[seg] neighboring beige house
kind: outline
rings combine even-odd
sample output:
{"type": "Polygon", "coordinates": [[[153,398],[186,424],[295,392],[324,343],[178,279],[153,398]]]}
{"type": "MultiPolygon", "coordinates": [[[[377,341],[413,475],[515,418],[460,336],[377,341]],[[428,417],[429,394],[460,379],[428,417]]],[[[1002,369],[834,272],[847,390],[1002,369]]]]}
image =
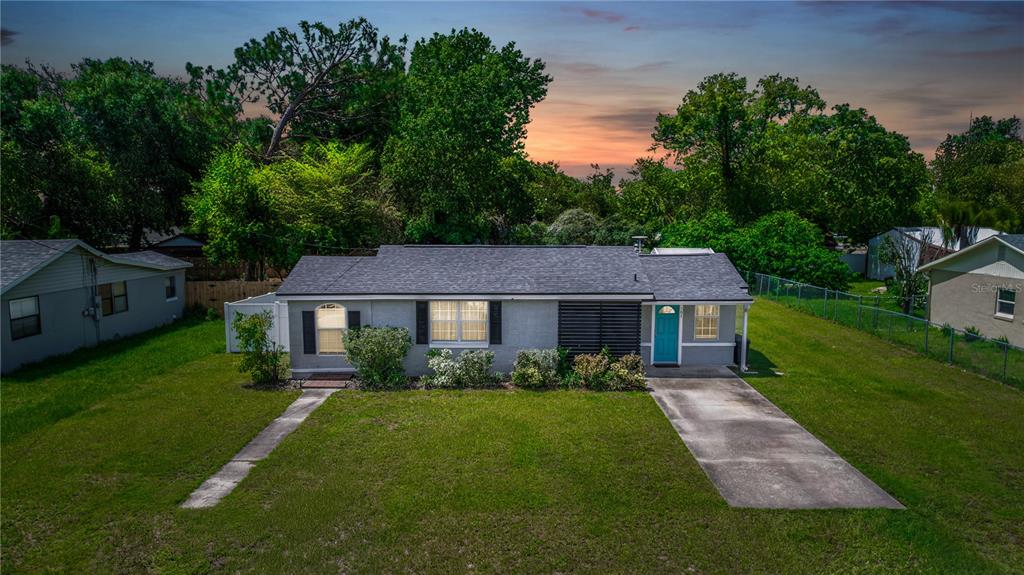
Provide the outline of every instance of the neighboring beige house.
{"type": "Polygon", "coordinates": [[[985,336],[991,338],[1006,337],[1013,346],[1024,347],[1024,283],[1024,234],[993,236],[958,252],[946,256],[920,267],[930,275],[929,312],[930,320],[936,324],[947,324],[960,330],[970,326],[976,327],[985,336]]]}

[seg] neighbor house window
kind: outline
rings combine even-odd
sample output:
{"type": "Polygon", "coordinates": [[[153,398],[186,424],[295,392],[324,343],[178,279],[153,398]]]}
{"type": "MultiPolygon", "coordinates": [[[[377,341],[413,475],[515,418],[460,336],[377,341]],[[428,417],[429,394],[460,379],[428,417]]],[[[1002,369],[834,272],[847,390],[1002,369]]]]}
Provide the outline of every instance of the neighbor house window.
{"type": "Polygon", "coordinates": [[[1008,289],[998,289],[997,293],[996,308],[996,315],[1009,318],[1013,318],[1015,305],[1016,292],[1008,289]]]}
{"type": "Polygon", "coordinates": [[[11,333],[12,341],[41,333],[41,326],[38,301],[38,296],[28,297],[9,301],[9,307],[11,327],[11,333]]]}
{"type": "Polygon", "coordinates": [[[176,286],[176,278],[173,276],[169,276],[165,278],[165,298],[168,300],[177,299],[176,286]]]}
{"type": "Polygon", "coordinates": [[[344,354],[343,334],[347,328],[347,318],[346,309],[342,306],[334,304],[325,304],[316,309],[316,325],[318,337],[318,354],[344,354]]]}
{"type": "Polygon", "coordinates": [[[719,331],[719,321],[720,309],[718,305],[697,305],[695,308],[695,339],[717,339],[719,331]]]}
{"type": "Polygon", "coordinates": [[[431,341],[440,342],[467,343],[481,343],[487,341],[488,319],[488,302],[484,301],[430,301],[431,341]]]}
{"type": "Polygon", "coordinates": [[[117,282],[99,285],[99,289],[102,305],[102,315],[106,316],[127,311],[128,307],[127,298],[126,281],[117,282]]]}

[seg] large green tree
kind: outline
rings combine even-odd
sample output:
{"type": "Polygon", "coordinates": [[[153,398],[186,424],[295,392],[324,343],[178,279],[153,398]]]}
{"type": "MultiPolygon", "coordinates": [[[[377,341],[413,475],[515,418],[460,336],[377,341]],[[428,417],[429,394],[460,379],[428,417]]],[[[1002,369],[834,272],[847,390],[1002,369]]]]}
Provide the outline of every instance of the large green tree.
{"type": "Polygon", "coordinates": [[[987,115],[972,120],[970,127],[962,134],[948,135],[938,147],[931,167],[934,175],[938,215],[951,239],[960,241],[963,247],[973,242],[978,227],[987,226],[1009,231],[1024,230],[1024,176],[1024,141],[1021,136],[1021,121],[1016,117],[995,120],[987,115]]]}
{"type": "Polygon", "coordinates": [[[140,247],[145,229],[165,230],[183,222],[182,200],[200,174],[222,134],[224,125],[211,122],[205,104],[187,91],[185,83],[156,75],[150,63],[116,58],[104,61],[88,59],[72,66],[72,75],[65,77],[45,67],[23,69],[3,67],[4,207],[4,235],[21,237],[74,236],[102,245],[125,240],[132,249],[140,247]]]}
{"type": "Polygon", "coordinates": [[[530,220],[534,212],[526,188],[530,166],[523,156],[523,146],[531,108],[545,96],[550,77],[545,74],[542,61],[527,58],[511,43],[497,49],[486,35],[475,30],[464,29],[418,41],[412,50],[400,118],[394,135],[386,143],[381,172],[389,189],[394,190],[408,212],[407,234],[414,240],[453,243],[488,241],[516,224],[530,220]]]}
{"type": "Polygon", "coordinates": [[[244,106],[265,106],[274,117],[271,121],[272,127],[263,155],[266,160],[278,155],[282,143],[287,140],[314,138],[383,143],[397,115],[404,66],[405,38],[393,43],[364,18],[341,22],[336,30],[320,22],[300,21],[297,32],[282,26],[259,40],[253,39],[235,50],[235,62],[223,70],[187,65],[192,85],[215,101],[232,103],[240,113],[244,106]]]}
{"type": "Polygon", "coordinates": [[[864,243],[879,233],[895,226],[919,224],[922,218],[921,201],[929,194],[930,178],[923,156],[913,151],[907,138],[901,134],[886,129],[863,109],[843,104],[834,107],[831,114],[814,118],[810,123],[809,133],[799,133],[804,127],[797,123],[786,127],[792,134],[781,150],[797,160],[790,162],[790,177],[800,178],[805,185],[803,199],[795,204],[779,203],[776,208],[794,210],[831,232],[844,235],[856,243],[864,243]]]}
{"type": "Polygon", "coordinates": [[[296,157],[269,163],[239,144],[217,157],[189,200],[192,228],[209,236],[205,252],[213,261],[247,265],[247,275],[255,280],[266,277],[268,267],[289,268],[304,254],[336,254],[352,248],[367,248],[402,240],[401,217],[390,198],[382,194],[373,171],[374,159],[372,150],[364,144],[345,146],[339,143],[308,142],[296,157]]]}
{"type": "Polygon", "coordinates": [[[794,116],[811,114],[822,109],[825,103],[813,88],[799,86],[797,79],[775,75],[763,78],[750,90],[746,79],[734,73],[708,76],[695,89],[686,93],[674,114],[660,114],[652,136],[656,145],[672,153],[685,169],[713,171],[720,187],[719,192],[730,212],[742,221],[750,221],[765,212],[763,199],[756,194],[759,188],[749,181],[750,168],[756,162],[755,145],[772,124],[789,121],[794,116]]]}
{"type": "Polygon", "coordinates": [[[74,76],[62,84],[62,96],[73,111],[88,140],[112,166],[117,180],[117,211],[124,224],[129,248],[141,248],[144,232],[149,229],[164,230],[185,220],[183,199],[191,190],[193,181],[200,178],[212,152],[224,136],[207,119],[204,107],[187,93],[185,83],[156,75],[151,63],[115,58],[105,61],[87,59],[73,66],[74,76]]]}

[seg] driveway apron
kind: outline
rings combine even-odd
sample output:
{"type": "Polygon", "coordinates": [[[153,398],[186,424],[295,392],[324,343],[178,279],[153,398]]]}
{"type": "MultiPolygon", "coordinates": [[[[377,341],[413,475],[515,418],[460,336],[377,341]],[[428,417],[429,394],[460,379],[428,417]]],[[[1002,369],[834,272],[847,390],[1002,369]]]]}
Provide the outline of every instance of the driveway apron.
{"type": "Polygon", "coordinates": [[[878,508],[903,509],[902,505],[778,408],[743,380],[726,368],[681,373],[683,377],[649,378],[654,398],[693,455],[729,505],[735,507],[797,509],[832,508],[878,508]]]}

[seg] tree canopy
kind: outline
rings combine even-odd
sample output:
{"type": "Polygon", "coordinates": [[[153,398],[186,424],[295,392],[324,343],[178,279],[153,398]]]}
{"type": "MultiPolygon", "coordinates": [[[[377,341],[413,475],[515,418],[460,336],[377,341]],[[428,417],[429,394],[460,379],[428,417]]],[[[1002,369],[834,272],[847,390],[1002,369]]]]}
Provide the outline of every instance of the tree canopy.
{"type": "Polygon", "coordinates": [[[363,18],[330,25],[314,21],[278,28],[235,49],[233,62],[221,69],[186,64],[184,78],[157,75],[151,63],[128,59],[82,60],[64,76],[45,66],[3,67],[0,79],[0,144],[3,211],[0,230],[4,237],[78,237],[95,244],[140,247],[145,233],[181,226],[208,235],[207,256],[216,261],[245,264],[251,277],[265,276],[267,268],[288,269],[302,254],[343,253],[388,242],[557,244],[564,243],[629,244],[635,234],[670,245],[707,246],[729,254],[740,266],[835,286],[845,281],[831,247],[841,238],[859,244],[895,225],[941,224],[964,243],[981,224],[1016,232],[1024,227],[1024,153],[1019,120],[978,117],[963,134],[951,135],[940,145],[930,169],[904,136],[886,128],[866,110],[847,103],[828,105],[815,88],[783,75],[768,75],[753,83],[734,73],[712,74],[684,94],[674,112],[656,117],[651,157],[638,158],[624,174],[595,165],[586,177],[570,177],[554,162],[540,162],[526,155],[525,142],[533,108],[544,100],[552,80],[543,62],[524,53],[512,42],[499,46],[480,31],[465,28],[418,39],[409,50],[405,36],[394,42],[363,18]]]}
{"type": "Polygon", "coordinates": [[[526,188],[530,167],[522,152],[531,108],[545,96],[551,78],[545,74],[542,61],[527,58],[512,42],[498,49],[487,36],[475,30],[464,29],[419,40],[412,50],[399,122],[385,147],[381,170],[385,185],[395,193],[407,210],[407,234],[415,241],[458,243],[485,241],[508,234],[511,226],[531,219],[533,210],[526,188]]]}

